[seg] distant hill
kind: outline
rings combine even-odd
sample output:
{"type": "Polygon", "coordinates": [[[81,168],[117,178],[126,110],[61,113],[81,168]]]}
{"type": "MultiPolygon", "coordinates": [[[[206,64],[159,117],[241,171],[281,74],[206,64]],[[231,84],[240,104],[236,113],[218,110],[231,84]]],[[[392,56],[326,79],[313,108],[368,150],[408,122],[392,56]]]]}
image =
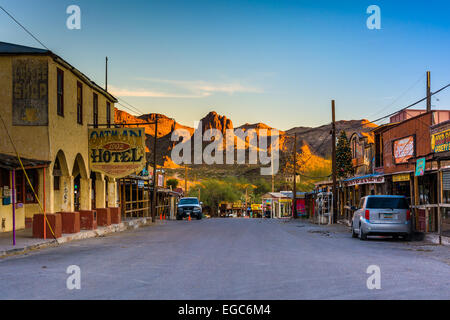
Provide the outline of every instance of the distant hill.
{"type": "MultiPolygon", "coordinates": [[[[318,170],[326,171],[331,167],[331,163],[329,159],[331,154],[331,134],[330,136],[331,124],[315,127],[297,127],[284,131],[280,131],[280,156],[281,162],[280,167],[287,166],[288,161],[293,161],[292,152],[294,139],[292,135],[297,132],[297,155],[298,167],[300,171],[305,173],[318,170]]],[[[186,129],[192,137],[196,129],[180,124],[176,120],[158,113],[158,146],[157,153],[158,165],[175,169],[179,167],[171,160],[171,152],[175,144],[170,138],[173,131],[177,129],[186,129]]],[[[232,120],[214,111],[210,111],[206,116],[201,119],[202,123],[202,133],[209,129],[216,129],[224,134],[227,129],[241,130],[246,131],[254,129],[258,136],[262,135],[264,128],[270,136],[270,129],[274,129],[267,124],[261,123],[251,124],[247,123],[234,129],[232,120]]],[[[337,134],[342,130],[346,131],[348,138],[354,131],[363,132],[367,132],[371,130],[376,126],[364,119],[362,120],[336,121],[337,134]]],[[[135,117],[123,111],[116,109],[115,116],[116,123],[141,123],[154,122],[156,114],[153,113],[135,117]]],[[[154,124],[143,124],[147,138],[146,143],[149,154],[153,154],[154,124]]],[[[249,142],[248,138],[243,144],[248,157],[249,142]]],[[[224,168],[224,170],[230,170],[229,166],[223,165],[213,165],[219,168],[224,168]]],[[[248,171],[259,172],[255,166],[250,166],[248,171]]],[[[208,145],[211,142],[203,142],[204,146],[208,145]]],[[[153,158],[149,156],[149,161],[153,158]]]]}

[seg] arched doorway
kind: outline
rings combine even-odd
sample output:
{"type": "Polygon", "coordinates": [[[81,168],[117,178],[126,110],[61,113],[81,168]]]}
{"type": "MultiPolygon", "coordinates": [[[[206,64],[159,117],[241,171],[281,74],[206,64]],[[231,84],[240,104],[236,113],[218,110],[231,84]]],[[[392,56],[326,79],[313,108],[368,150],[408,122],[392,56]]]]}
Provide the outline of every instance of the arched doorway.
{"type": "Polygon", "coordinates": [[[70,183],[68,166],[64,152],[61,150],[59,150],[56,156],[52,170],[53,182],[53,193],[54,197],[53,206],[53,212],[64,211],[69,211],[71,206],[71,198],[69,193],[69,189],[70,183]]]}
{"type": "Polygon", "coordinates": [[[89,190],[88,186],[85,182],[87,181],[87,172],[85,164],[81,154],[77,154],[74,163],[72,173],[73,178],[74,176],[74,210],[78,211],[82,209],[88,209],[89,190]]]}
{"type": "Polygon", "coordinates": [[[91,172],[90,176],[91,182],[91,206],[93,210],[96,209],[96,174],[95,172],[91,172]]]}

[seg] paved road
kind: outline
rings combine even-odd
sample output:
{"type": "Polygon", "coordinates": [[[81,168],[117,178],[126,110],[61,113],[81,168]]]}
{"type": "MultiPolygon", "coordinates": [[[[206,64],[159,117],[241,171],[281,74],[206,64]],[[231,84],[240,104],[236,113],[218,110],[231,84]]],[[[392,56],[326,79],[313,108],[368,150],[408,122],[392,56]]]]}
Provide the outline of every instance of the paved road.
{"type": "Polygon", "coordinates": [[[365,242],[353,239],[343,226],[321,227],[300,222],[283,222],[275,220],[239,219],[205,219],[201,221],[168,221],[163,225],[147,227],[101,238],[79,241],[18,256],[0,259],[0,299],[163,299],[434,299],[439,298],[450,299],[450,251],[448,247],[429,245],[423,243],[376,239],[365,242]],[[81,269],[81,290],[68,290],[66,286],[66,268],[70,265],[78,265],[81,269]],[[368,290],[366,284],[369,275],[365,271],[369,265],[378,265],[381,270],[381,290],[368,290]]]}

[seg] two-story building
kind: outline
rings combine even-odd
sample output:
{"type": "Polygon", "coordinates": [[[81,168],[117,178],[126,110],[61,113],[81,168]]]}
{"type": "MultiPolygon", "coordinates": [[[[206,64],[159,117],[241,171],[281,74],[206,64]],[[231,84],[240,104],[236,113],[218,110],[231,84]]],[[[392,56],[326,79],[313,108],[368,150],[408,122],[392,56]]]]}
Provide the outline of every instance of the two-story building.
{"type": "Polygon", "coordinates": [[[415,211],[415,227],[416,231],[435,232],[439,229],[439,217],[437,207],[439,193],[438,186],[438,163],[433,157],[430,135],[430,129],[437,125],[450,119],[450,110],[433,110],[429,112],[416,112],[409,116],[409,110],[402,110],[401,122],[391,123],[374,129],[375,141],[375,171],[384,174],[386,194],[399,195],[405,195],[415,211]],[[420,174],[416,171],[419,162],[423,162],[424,165],[420,174]]]}
{"type": "Polygon", "coordinates": [[[11,190],[14,178],[15,192],[15,228],[25,228],[25,221],[31,222],[34,214],[45,211],[50,213],[117,206],[117,189],[115,180],[91,171],[89,167],[88,142],[88,125],[113,124],[115,98],[62,58],[48,50],[41,49],[0,42],[0,188],[2,200],[0,204],[0,232],[12,230],[12,219],[11,190]],[[27,176],[22,170],[19,157],[26,170],[27,176]]]}

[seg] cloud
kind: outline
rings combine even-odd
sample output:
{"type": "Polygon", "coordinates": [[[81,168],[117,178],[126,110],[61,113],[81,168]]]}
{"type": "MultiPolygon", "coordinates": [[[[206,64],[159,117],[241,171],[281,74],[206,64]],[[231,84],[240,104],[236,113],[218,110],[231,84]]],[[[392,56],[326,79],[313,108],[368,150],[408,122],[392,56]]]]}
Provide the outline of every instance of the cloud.
{"type": "Polygon", "coordinates": [[[155,85],[159,87],[163,86],[165,90],[133,89],[120,88],[112,86],[110,92],[118,96],[141,97],[172,98],[201,98],[210,96],[216,93],[223,93],[231,95],[237,93],[260,93],[264,92],[260,88],[244,85],[237,81],[217,83],[202,81],[186,81],[152,78],[137,78],[137,80],[145,81],[155,83],[155,85]]]}
{"type": "Polygon", "coordinates": [[[180,94],[167,92],[153,91],[145,89],[135,89],[119,88],[111,85],[109,90],[113,95],[125,97],[143,97],[166,98],[199,98],[206,97],[212,94],[205,92],[198,94],[180,94]]]}

